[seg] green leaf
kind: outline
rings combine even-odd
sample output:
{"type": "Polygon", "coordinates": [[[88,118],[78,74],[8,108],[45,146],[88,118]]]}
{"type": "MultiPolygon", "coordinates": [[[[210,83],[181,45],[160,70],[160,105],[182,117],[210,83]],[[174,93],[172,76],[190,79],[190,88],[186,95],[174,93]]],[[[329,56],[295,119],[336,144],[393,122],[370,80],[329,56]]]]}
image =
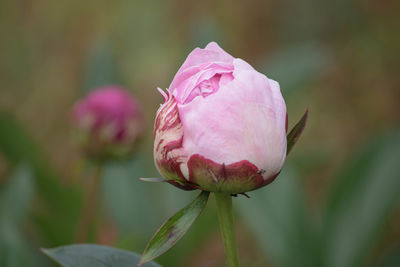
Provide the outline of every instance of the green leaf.
{"type": "Polygon", "coordinates": [[[140,263],[141,264],[145,263],[159,256],[164,253],[176,244],[177,241],[182,238],[203,210],[206,205],[209,196],[209,192],[202,191],[196,199],[195,199],[187,206],[168,219],[158,230],[147,245],[142,255],[140,263]]]}
{"type": "Polygon", "coordinates": [[[32,170],[25,164],[18,165],[13,175],[7,179],[5,185],[1,188],[0,195],[0,220],[2,224],[6,221],[15,224],[21,224],[28,216],[29,209],[32,202],[34,191],[34,183],[32,175],[32,170]]]}
{"type": "Polygon", "coordinates": [[[400,205],[400,181],[399,177],[400,169],[399,159],[400,155],[400,130],[372,142],[355,157],[340,176],[336,185],[330,196],[324,220],[324,237],[326,266],[361,266],[365,264],[366,257],[376,245],[376,241],[392,213],[400,205]]]}
{"type": "MultiPolygon", "coordinates": [[[[42,249],[43,252],[62,266],[69,267],[132,267],[136,267],[140,259],[140,255],[136,253],[128,251],[105,246],[89,244],[77,244],[73,245],[63,246],[51,249],[42,249]]],[[[160,265],[154,262],[150,262],[143,266],[146,267],[160,267],[160,265]]]]}
{"type": "Polygon", "coordinates": [[[138,177],[147,171],[144,169],[146,158],[137,157],[131,160],[120,162],[106,162],[104,170],[102,184],[102,198],[107,208],[123,238],[123,247],[135,250],[143,250],[143,244],[139,245],[140,243],[145,242],[147,237],[152,234],[154,228],[158,226],[160,220],[166,217],[159,214],[160,203],[149,200],[149,195],[157,195],[156,188],[132,177],[138,177]],[[137,242],[126,244],[126,240],[136,239],[137,242]],[[138,243],[137,240],[142,240],[138,243]]]}
{"type": "Polygon", "coordinates": [[[163,178],[138,178],[142,181],[147,182],[164,182],[167,181],[163,178]]]}
{"type": "Polygon", "coordinates": [[[22,162],[28,163],[32,170],[35,186],[35,199],[40,205],[34,206],[33,217],[36,228],[45,242],[55,245],[59,244],[72,242],[73,233],[75,232],[75,227],[80,215],[80,208],[82,204],[82,198],[80,194],[78,185],[67,186],[61,182],[57,175],[50,166],[50,164],[42,152],[40,148],[34,141],[27,130],[19,124],[15,118],[6,113],[0,112],[0,151],[5,160],[12,166],[16,166],[22,162]]]}
{"type": "Polygon", "coordinates": [[[21,266],[44,266],[38,250],[33,248],[31,241],[24,228],[29,219],[29,214],[31,210],[34,197],[35,186],[31,168],[24,164],[20,164],[16,168],[11,176],[5,180],[0,189],[0,266],[4,267],[21,266]]]}
{"type": "Polygon", "coordinates": [[[308,107],[307,109],[303,116],[302,117],[292,129],[287,136],[287,156],[295,144],[298,140],[304,129],[307,121],[308,115],[308,107]]]}

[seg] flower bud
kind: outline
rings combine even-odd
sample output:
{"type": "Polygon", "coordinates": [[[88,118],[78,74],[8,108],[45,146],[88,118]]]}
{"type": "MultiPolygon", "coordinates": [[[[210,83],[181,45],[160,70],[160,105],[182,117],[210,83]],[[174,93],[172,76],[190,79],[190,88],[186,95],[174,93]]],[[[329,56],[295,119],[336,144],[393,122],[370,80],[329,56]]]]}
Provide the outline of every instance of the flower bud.
{"type": "Polygon", "coordinates": [[[112,159],[125,157],[133,151],[134,144],[143,129],[143,122],[138,103],[129,92],[118,86],[104,86],[90,93],[84,98],[78,101],[73,108],[72,113],[72,123],[74,127],[76,138],[84,153],[91,159],[100,160],[112,159]]]}
{"type": "Polygon", "coordinates": [[[279,173],[286,158],[286,106],[280,91],[279,84],[260,73],[242,59],[232,57],[212,41],[203,49],[196,48],[188,57],[175,76],[167,92],[160,91],[164,98],[164,102],[157,112],[154,129],[154,157],[156,166],[162,175],[172,184],[185,189],[199,189],[212,192],[242,193],[256,189],[272,182],[279,173]]]}

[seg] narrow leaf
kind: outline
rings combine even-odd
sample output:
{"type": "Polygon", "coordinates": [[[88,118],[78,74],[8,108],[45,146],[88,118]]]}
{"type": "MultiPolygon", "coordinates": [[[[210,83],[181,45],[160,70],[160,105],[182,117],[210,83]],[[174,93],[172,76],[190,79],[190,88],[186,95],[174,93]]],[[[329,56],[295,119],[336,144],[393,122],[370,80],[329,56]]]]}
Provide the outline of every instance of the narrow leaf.
{"type": "Polygon", "coordinates": [[[139,180],[146,182],[164,182],[167,181],[163,178],[139,178],[139,180]]]}
{"type": "MultiPolygon", "coordinates": [[[[77,244],[48,249],[41,249],[45,254],[62,266],[69,267],[129,267],[137,266],[140,259],[140,255],[136,253],[128,251],[105,246],[89,244],[77,244]]],[[[150,262],[143,266],[146,267],[161,267],[160,265],[154,262],[150,262]]]]}
{"type": "MultiPolygon", "coordinates": [[[[27,163],[31,168],[35,194],[35,198],[41,203],[40,207],[37,205],[33,205],[34,220],[33,221],[35,229],[44,241],[48,243],[55,244],[68,243],[72,241],[73,234],[75,230],[75,226],[79,218],[79,213],[82,203],[82,199],[81,192],[76,185],[66,186],[60,182],[58,174],[54,172],[48,159],[45,157],[41,148],[33,139],[28,130],[24,127],[13,117],[6,113],[0,111],[0,150],[1,158],[5,160],[12,166],[15,166],[22,162],[27,163]]],[[[24,195],[18,194],[24,198],[24,195]]],[[[0,259],[0,265],[3,265],[1,261],[0,259]]],[[[0,255],[1,259],[5,258],[0,255]]],[[[14,204],[9,207],[14,207],[14,204]]]]}
{"type": "Polygon", "coordinates": [[[337,183],[334,187],[328,200],[328,204],[324,218],[324,234],[323,238],[325,246],[324,258],[328,267],[347,266],[366,266],[370,255],[377,247],[377,243],[394,214],[400,203],[400,181],[399,177],[400,169],[399,159],[400,155],[400,130],[396,130],[372,140],[369,144],[356,154],[355,158],[349,161],[346,167],[337,179],[337,183]]]}
{"type": "Polygon", "coordinates": [[[308,107],[307,109],[303,116],[302,117],[292,129],[288,135],[287,136],[287,156],[295,144],[298,140],[304,129],[307,121],[308,115],[308,107]]]}
{"type": "Polygon", "coordinates": [[[145,263],[159,256],[164,253],[176,244],[177,241],[181,239],[191,226],[203,210],[205,207],[209,196],[209,192],[203,191],[187,206],[168,219],[158,230],[149,242],[146,247],[143,253],[139,264],[145,263]]]}

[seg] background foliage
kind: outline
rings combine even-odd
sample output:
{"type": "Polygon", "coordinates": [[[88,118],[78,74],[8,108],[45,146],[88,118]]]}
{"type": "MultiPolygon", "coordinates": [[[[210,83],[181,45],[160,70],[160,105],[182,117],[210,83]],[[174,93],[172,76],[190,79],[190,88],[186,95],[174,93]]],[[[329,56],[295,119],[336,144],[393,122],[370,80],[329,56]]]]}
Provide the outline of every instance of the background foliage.
{"type": "MultiPolygon", "coordinates": [[[[301,116],[306,106],[311,109],[308,126],[277,180],[267,187],[234,200],[237,215],[239,248],[243,266],[398,266],[400,251],[400,127],[400,79],[399,1],[316,1],[312,0],[298,1],[191,1],[176,0],[154,1],[91,1],[7,0],[0,3],[0,215],[0,266],[52,266],[51,262],[40,253],[38,248],[65,245],[73,242],[82,207],[86,184],[90,174],[85,167],[84,159],[70,140],[69,113],[74,102],[94,87],[115,82],[129,88],[140,101],[146,117],[147,131],[132,159],[108,164],[102,178],[100,230],[98,236],[89,241],[141,252],[152,234],[165,219],[191,201],[197,193],[180,191],[166,184],[151,184],[140,182],[137,177],[158,177],[152,158],[152,123],[161,98],[155,87],[166,88],[185,57],[195,46],[203,47],[213,39],[233,55],[244,59],[269,77],[279,81],[288,106],[290,126],[301,116]]],[[[223,255],[213,198],[189,233],[176,246],[158,260],[161,265],[170,266],[222,266],[223,255]]]]}

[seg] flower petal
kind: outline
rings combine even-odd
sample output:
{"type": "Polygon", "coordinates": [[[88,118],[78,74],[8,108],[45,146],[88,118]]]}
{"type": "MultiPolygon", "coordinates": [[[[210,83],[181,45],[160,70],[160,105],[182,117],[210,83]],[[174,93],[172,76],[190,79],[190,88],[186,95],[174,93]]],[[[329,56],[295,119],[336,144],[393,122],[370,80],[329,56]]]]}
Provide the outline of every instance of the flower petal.
{"type": "Polygon", "coordinates": [[[200,69],[192,67],[200,66],[205,63],[212,63],[210,62],[219,63],[225,63],[232,64],[234,58],[227,53],[214,42],[212,42],[207,45],[205,49],[195,48],[189,55],[185,61],[176,74],[169,88],[173,91],[177,88],[180,83],[193,75],[199,71],[200,69]]]}
{"type": "MultiPolygon", "coordinates": [[[[286,136],[285,131],[286,109],[284,101],[279,92],[279,85],[265,76],[253,70],[235,71],[235,79],[221,87],[217,92],[205,98],[197,97],[191,102],[185,105],[178,104],[179,113],[182,122],[184,135],[183,148],[188,155],[198,154],[219,164],[230,164],[244,160],[247,160],[258,167],[262,172],[265,179],[279,172],[283,164],[286,153],[286,136]]],[[[239,68],[245,66],[241,60],[239,68]]]]}

